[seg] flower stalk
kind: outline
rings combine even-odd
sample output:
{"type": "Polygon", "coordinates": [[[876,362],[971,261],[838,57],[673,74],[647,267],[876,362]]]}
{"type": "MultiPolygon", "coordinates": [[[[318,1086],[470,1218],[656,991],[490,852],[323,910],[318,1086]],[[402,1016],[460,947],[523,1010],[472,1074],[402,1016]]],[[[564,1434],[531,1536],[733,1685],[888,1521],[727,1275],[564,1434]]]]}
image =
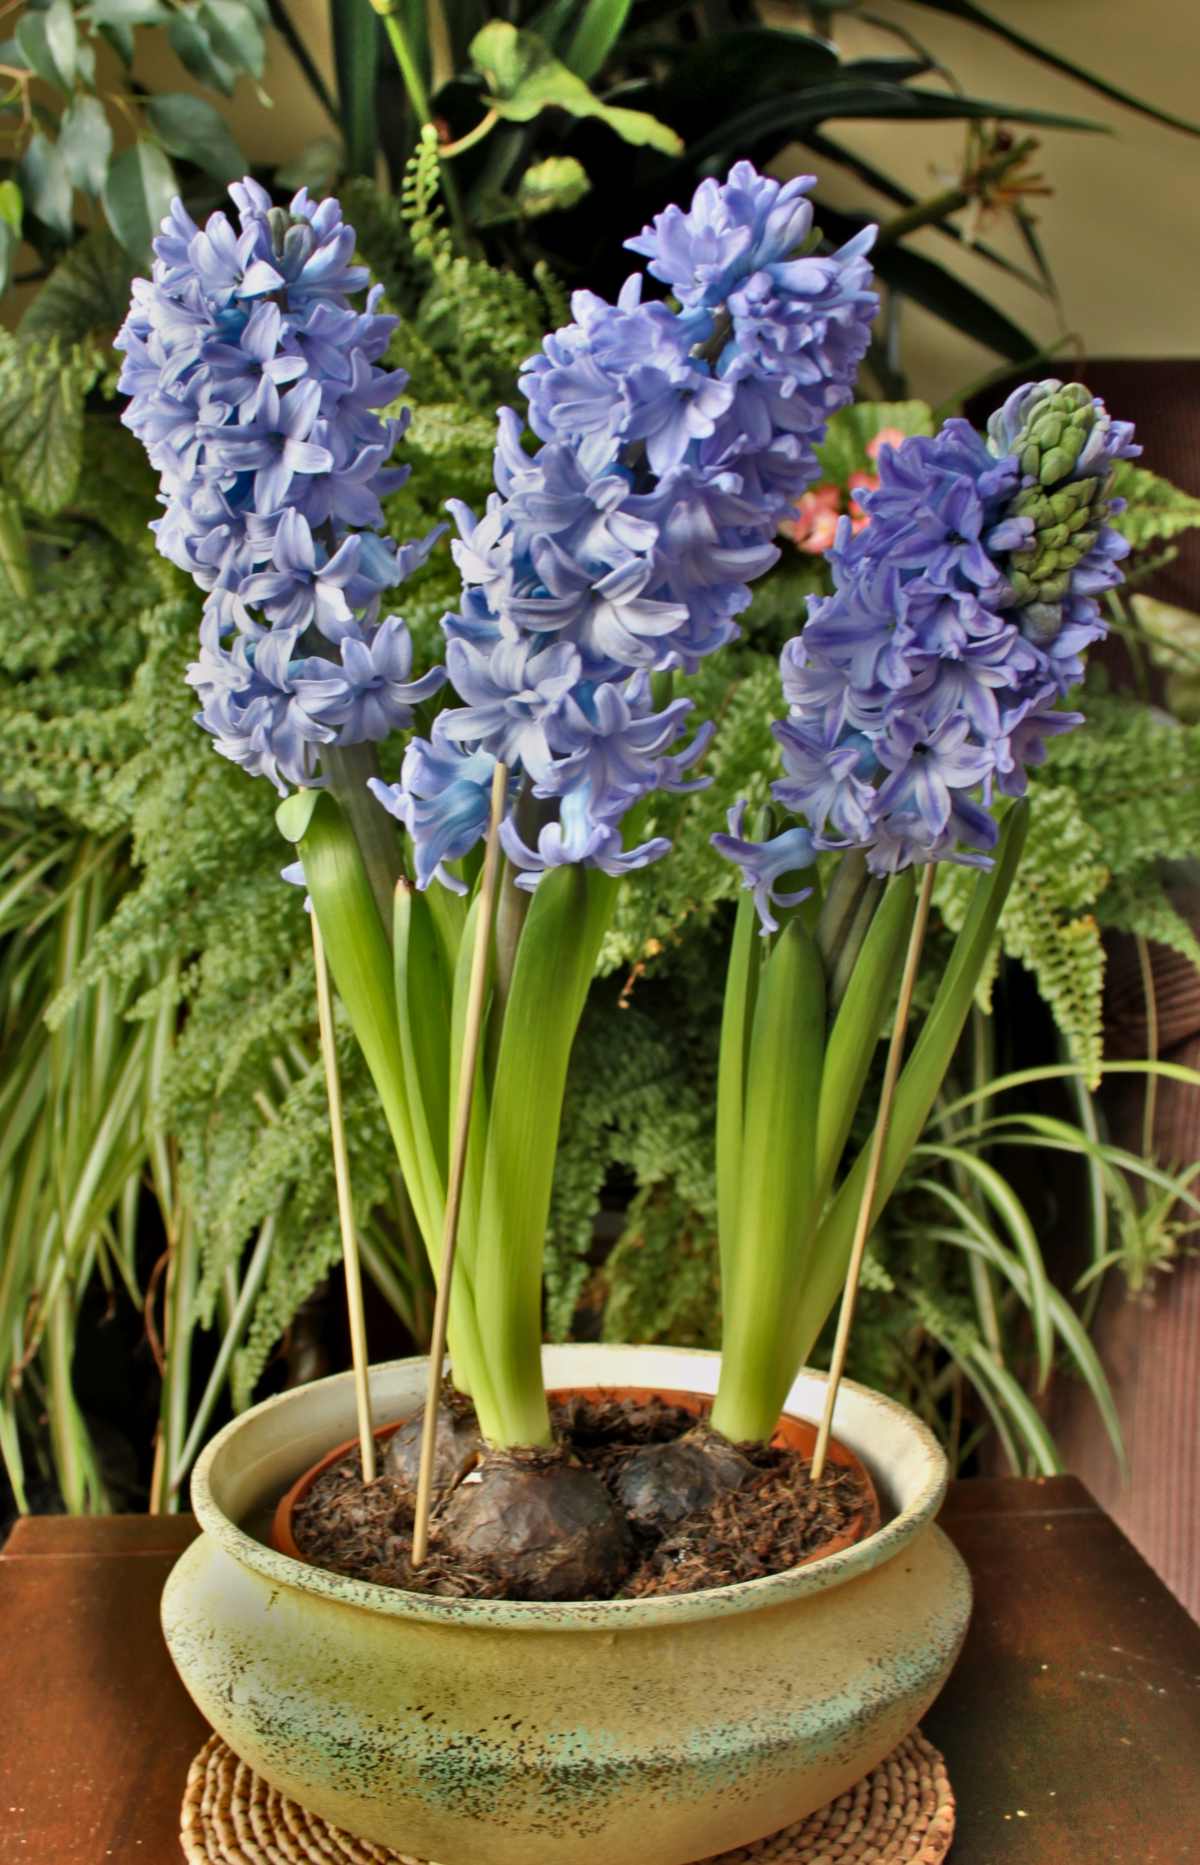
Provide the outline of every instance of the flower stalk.
{"type": "Polygon", "coordinates": [[[937,866],[932,862],[924,870],[904,964],[900,993],[887,1054],[879,1104],[874,1127],[841,1304],[824,1405],[811,1467],[812,1482],[819,1482],[824,1472],[838,1390],[843,1377],[865,1250],[873,1222],[873,1214],[915,987],[928,924],[937,866]]]}
{"type": "Polygon", "coordinates": [[[477,910],[476,934],[473,952],[450,1159],[441,1254],[429,1360],[429,1380],[423,1422],[412,1547],[412,1566],[421,1567],[427,1555],[440,1389],[450,1307],[476,1075],[485,1010],[485,996],[491,949],[499,852],[499,830],[506,802],[508,770],[498,762],[493,773],[489,826],[477,910]]]}

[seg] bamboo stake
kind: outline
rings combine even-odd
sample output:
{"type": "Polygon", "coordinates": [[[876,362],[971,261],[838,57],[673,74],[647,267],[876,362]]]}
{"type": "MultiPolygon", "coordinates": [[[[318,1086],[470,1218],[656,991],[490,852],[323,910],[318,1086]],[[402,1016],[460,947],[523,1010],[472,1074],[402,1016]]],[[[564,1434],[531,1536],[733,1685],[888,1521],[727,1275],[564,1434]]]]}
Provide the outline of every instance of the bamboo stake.
{"type": "Polygon", "coordinates": [[[481,882],[452,1139],[440,1264],[429,1360],[429,1377],[423,1422],[411,1559],[413,1568],[421,1566],[427,1555],[438,1408],[476,1071],[482,1030],[486,984],[496,893],[500,825],[506,803],[508,770],[504,763],[497,763],[493,775],[489,826],[481,882]]]}
{"type": "Polygon", "coordinates": [[[937,863],[930,862],[925,868],[905,960],[896,1015],[885,1064],[885,1073],[843,1293],[823,1412],[811,1467],[812,1482],[820,1481],[826,1462],[838,1390],[844,1371],[866,1244],[870,1233],[875,1200],[922,948],[927,928],[937,863]]]}
{"type": "Polygon", "coordinates": [[[361,1268],[353,1210],[340,1084],[337,1066],[330,980],[315,906],[310,913],[316,977],[319,1030],[327,1091],[339,1221],[341,1235],[363,1479],[367,1485],[375,1481],[377,1470],[368,1376],[369,1363],[363,1305],[361,1268]]]}

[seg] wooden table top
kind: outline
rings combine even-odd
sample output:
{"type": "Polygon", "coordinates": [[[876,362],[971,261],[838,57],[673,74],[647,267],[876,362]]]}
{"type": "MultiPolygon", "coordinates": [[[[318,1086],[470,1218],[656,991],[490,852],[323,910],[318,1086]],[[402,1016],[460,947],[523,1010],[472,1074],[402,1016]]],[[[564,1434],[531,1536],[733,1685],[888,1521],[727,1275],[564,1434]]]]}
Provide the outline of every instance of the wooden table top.
{"type": "MultiPolygon", "coordinates": [[[[974,1572],[976,1607],[964,1653],[923,1728],[945,1754],[960,1806],[952,1865],[1200,1865],[1200,1626],[1194,1623],[1076,1479],[964,1481],[953,1485],[942,1520],[974,1572]]],[[[180,1865],[178,1815],[188,1764],[208,1733],[171,1667],[158,1627],[158,1601],[168,1569],[197,1530],[191,1518],[41,1518],[20,1521],[0,1555],[0,1716],[0,1863],[13,1865],[180,1865]]]]}

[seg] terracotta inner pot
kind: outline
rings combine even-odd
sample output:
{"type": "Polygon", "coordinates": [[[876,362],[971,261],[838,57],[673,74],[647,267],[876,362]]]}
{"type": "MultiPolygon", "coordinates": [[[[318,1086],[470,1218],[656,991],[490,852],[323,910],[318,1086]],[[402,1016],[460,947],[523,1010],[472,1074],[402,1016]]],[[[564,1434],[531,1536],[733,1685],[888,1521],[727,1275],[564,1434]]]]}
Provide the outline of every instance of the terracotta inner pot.
{"type": "MultiPolygon", "coordinates": [[[[881,1524],[880,1508],[874,1484],[863,1463],[845,1446],[831,1437],[827,1461],[855,1472],[865,1492],[864,1507],[840,1533],[795,1565],[801,1568],[853,1545],[875,1532],[881,1524]]],[[[271,1544],[277,1551],[310,1565],[294,1539],[293,1518],[295,1509],[321,1474],[357,1445],[356,1437],[335,1446],[296,1480],[277,1503],[272,1523],[271,1544]]],[[[642,1403],[655,1399],[687,1411],[699,1419],[711,1410],[712,1397],[684,1390],[644,1387],[571,1387],[555,1387],[547,1396],[560,1401],[578,1398],[593,1400],[619,1399],[642,1403]]],[[[810,1458],[816,1444],[817,1426],[808,1420],[784,1412],[771,1441],[774,1446],[786,1447],[810,1458]]],[[[382,1444],[407,1421],[402,1418],[376,1428],[374,1436],[382,1444]]]]}

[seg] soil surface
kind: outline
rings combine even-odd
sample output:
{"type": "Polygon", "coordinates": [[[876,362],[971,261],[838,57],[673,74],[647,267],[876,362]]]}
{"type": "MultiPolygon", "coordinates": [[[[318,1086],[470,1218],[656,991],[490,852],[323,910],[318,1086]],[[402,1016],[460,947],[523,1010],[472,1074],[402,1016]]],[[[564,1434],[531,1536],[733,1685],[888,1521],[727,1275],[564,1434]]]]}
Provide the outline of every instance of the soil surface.
{"type": "MultiPolygon", "coordinates": [[[[811,1484],[809,1459],[793,1449],[742,1445],[751,1470],[739,1488],[723,1490],[667,1529],[649,1527],[621,1511],[627,1526],[627,1557],[608,1591],[579,1596],[631,1598],[690,1592],[768,1576],[798,1564],[844,1533],[872,1502],[857,1473],[830,1463],[818,1485],[811,1484]]],[[[433,1509],[429,1557],[417,1573],[410,1566],[413,1490],[405,1480],[384,1473],[370,1487],[362,1484],[360,1455],[355,1447],[320,1475],[293,1511],[292,1531],[301,1555],[316,1566],[352,1577],[446,1597],[469,1598],[527,1597],[507,1586],[503,1576],[450,1551],[438,1524],[451,1499],[444,1491],[433,1509]]],[[[568,1461],[597,1475],[616,1499],[623,1472],[641,1449],[698,1433],[696,1415],[661,1399],[573,1398],[550,1402],[555,1429],[568,1461]]]]}

